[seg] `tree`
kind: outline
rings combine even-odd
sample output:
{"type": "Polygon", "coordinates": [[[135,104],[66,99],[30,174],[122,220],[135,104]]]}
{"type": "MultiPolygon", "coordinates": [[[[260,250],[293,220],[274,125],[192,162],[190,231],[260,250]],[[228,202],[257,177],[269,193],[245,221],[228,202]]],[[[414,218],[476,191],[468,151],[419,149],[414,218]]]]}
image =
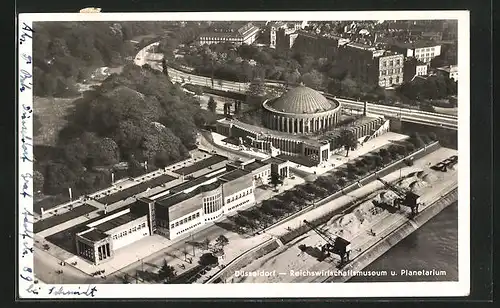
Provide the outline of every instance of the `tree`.
{"type": "Polygon", "coordinates": [[[319,72],[316,70],[312,70],[311,72],[304,74],[301,78],[304,85],[312,88],[317,89],[321,87],[323,83],[323,75],[319,72]]]}
{"type": "Polygon", "coordinates": [[[357,148],[358,142],[354,134],[351,130],[346,129],[342,129],[340,133],[337,144],[340,146],[343,146],[346,151],[346,157],[348,157],[349,151],[349,150],[353,150],[357,148]]]}
{"type": "Polygon", "coordinates": [[[210,240],[209,238],[205,238],[203,241],[203,245],[204,245],[206,250],[208,250],[210,245],[210,240]]]}
{"type": "Polygon", "coordinates": [[[213,97],[210,97],[208,102],[207,109],[210,111],[214,113],[216,112],[217,104],[214,99],[213,97]]]}
{"type": "Polygon", "coordinates": [[[33,175],[33,187],[35,192],[42,191],[43,191],[44,183],[44,177],[42,173],[37,170],[34,170],[33,175]]]}
{"type": "Polygon", "coordinates": [[[77,175],[68,167],[62,163],[58,163],[52,162],[47,165],[46,170],[44,176],[45,176],[44,187],[44,192],[48,194],[55,194],[62,193],[69,188],[74,187],[77,179],[77,175]]]}
{"type": "Polygon", "coordinates": [[[283,178],[279,174],[271,172],[271,183],[276,187],[278,185],[283,184],[283,178]]]}
{"type": "Polygon", "coordinates": [[[216,244],[221,247],[225,246],[225,245],[229,244],[229,241],[226,236],[222,235],[220,235],[216,240],[216,244]]]}
{"type": "Polygon", "coordinates": [[[169,265],[168,264],[166,260],[164,259],[163,265],[161,267],[158,273],[158,276],[160,280],[163,280],[167,282],[171,281],[172,279],[176,277],[176,273],[175,268],[169,265]]]}

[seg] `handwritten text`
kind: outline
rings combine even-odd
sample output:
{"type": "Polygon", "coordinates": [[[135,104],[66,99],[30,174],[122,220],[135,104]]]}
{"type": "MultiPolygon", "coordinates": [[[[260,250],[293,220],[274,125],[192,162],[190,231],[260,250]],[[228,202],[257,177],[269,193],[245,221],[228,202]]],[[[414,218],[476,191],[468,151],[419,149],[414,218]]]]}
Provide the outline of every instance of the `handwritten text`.
{"type": "Polygon", "coordinates": [[[29,26],[25,23],[23,23],[23,25],[22,30],[20,36],[20,41],[19,43],[21,44],[27,40],[28,39],[32,39],[32,35],[34,32],[34,30],[29,26]]]}
{"type": "Polygon", "coordinates": [[[29,142],[33,140],[32,139],[28,134],[27,121],[31,116],[32,110],[32,108],[23,104],[23,111],[21,117],[21,132],[22,154],[21,158],[25,163],[26,161],[33,162],[30,158],[28,149],[32,148],[32,143],[29,142]]]}
{"type": "Polygon", "coordinates": [[[52,287],[48,290],[48,294],[51,295],[83,295],[89,297],[95,297],[95,293],[98,289],[94,286],[89,285],[86,290],[81,290],[79,286],[78,289],[70,289],[68,288],[66,289],[62,286],[58,288],[56,287],[52,287]]]}

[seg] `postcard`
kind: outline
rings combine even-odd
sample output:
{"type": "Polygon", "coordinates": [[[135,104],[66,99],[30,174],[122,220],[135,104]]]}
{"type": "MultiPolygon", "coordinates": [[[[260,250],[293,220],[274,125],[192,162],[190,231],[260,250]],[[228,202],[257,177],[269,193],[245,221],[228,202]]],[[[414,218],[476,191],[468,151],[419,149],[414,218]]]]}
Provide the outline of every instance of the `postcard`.
{"type": "Polygon", "coordinates": [[[18,21],[18,250],[18,295],[20,299],[105,298],[205,298],[426,297],[467,296],[470,290],[469,167],[469,13],[465,11],[323,11],[317,12],[84,13],[20,14],[18,21]]]}

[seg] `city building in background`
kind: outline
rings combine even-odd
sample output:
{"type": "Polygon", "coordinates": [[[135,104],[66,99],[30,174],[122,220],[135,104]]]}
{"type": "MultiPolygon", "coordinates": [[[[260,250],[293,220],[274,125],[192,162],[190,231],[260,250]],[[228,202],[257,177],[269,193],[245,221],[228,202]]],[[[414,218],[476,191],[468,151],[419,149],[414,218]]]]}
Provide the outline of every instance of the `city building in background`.
{"type": "Polygon", "coordinates": [[[394,40],[389,43],[390,49],[394,51],[402,54],[406,57],[413,57],[427,64],[429,64],[433,58],[441,55],[441,45],[433,41],[424,41],[406,42],[394,41],[394,40]]]}
{"type": "Polygon", "coordinates": [[[214,24],[210,26],[209,31],[202,33],[197,39],[197,41],[200,45],[227,42],[233,43],[237,45],[246,44],[251,45],[256,39],[257,35],[260,31],[259,27],[254,26],[252,22],[242,24],[240,23],[226,24],[222,23],[214,24]]]}
{"type": "Polygon", "coordinates": [[[428,65],[417,59],[413,57],[409,57],[405,60],[404,67],[404,77],[403,75],[404,82],[408,82],[413,80],[416,76],[426,76],[428,73],[428,65]]]}
{"type": "Polygon", "coordinates": [[[456,65],[449,65],[451,66],[441,67],[436,69],[436,72],[441,75],[454,80],[454,81],[458,82],[458,66],[456,65]]]}
{"type": "Polygon", "coordinates": [[[351,76],[369,84],[378,85],[385,88],[403,84],[403,72],[404,58],[403,54],[397,53],[376,48],[375,46],[351,42],[340,47],[338,54],[338,62],[349,72],[351,76]]]}

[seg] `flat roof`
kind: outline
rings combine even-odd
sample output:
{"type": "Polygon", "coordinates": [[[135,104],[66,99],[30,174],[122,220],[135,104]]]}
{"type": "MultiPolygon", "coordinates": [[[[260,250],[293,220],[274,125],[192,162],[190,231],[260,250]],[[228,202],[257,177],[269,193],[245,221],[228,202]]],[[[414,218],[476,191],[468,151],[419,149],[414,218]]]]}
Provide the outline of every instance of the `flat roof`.
{"type": "Polygon", "coordinates": [[[440,45],[439,43],[432,41],[419,40],[414,42],[403,42],[395,40],[392,40],[388,42],[388,43],[394,46],[396,46],[402,48],[410,48],[408,49],[417,48],[423,48],[436,46],[440,45]]]}
{"type": "Polygon", "coordinates": [[[33,228],[33,232],[36,233],[45,230],[76,218],[94,211],[99,209],[95,207],[88,204],[84,204],[69,210],[69,211],[59,215],[55,215],[45,219],[39,221],[34,223],[33,228]]]}
{"type": "Polygon", "coordinates": [[[250,171],[250,172],[262,167],[266,165],[268,165],[267,164],[257,160],[256,161],[246,164],[243,166],[244,170],[250,171]]]}
{"type": "Polygon", "coordinates": [[[209,184],[201,186],[192,191],[188,193],[181,192],[165,197],[167,198],[157,200],[156,202],[161,206],[168,208],[172,206],[187,200],[196,196],[202,192],[205,191],[212,190],[221,185],[222,183],[223,182],[218,180],[214,183],[209,184]]]}
{"type": "Polygon", "coordinates": [[[229,182],[239,178],[246,175],[250,173],[249,171],[241,169],[236,169],[234,170],[224,174],[221,176],[220,177],[221,180],[229,182]]]}
{"type": "Polygon", "coordinates": [[[281,159],[283,158],[275,157],[270,157],[264,160],[265,163],[277,164],[281,164],[286,162],[288,160],[281,159]]]}
{"type": "Polygon", "coordinates": [[[94,242],[102,240],[110,236],[96,229],[94,229],[86,233],[79,235],[82,237],[94,242]]]}
{"type": "Polygon", "coordinates": [[[171,176],[167,174],[164,174],[147,181],[140,183],[129,188],[124,189],[115,193],[104,197],[97,200],[99,202],[103,204],[112,204],[117,202],[123,200],[145,191],[149,188],[152,188],[171,181],[175,180],[175,177],[171,176]]]}
{"type": "Polygon", "coordinates": [[[204,175],[193,179],[175,186],[170,189],[171,194],[170,195],[177,193],[201,184],[214,178],[219,176],[221,174],[213,174],[209,176],[204,175]]]}
{"type": "Polygon", "coordinates": [[[98,225],[94,226],[97,229],[103,232],[106,232],[120,226],[137,219],[141,217],[143,215],[138,215],[130,212],[125,214],[124,214],[107,221],[104,222],[98,225]]]}
{"type": "Polygon", "coordinates": [[[185,175],[189,175],[193,173],[203,169],[221,162],[228,159],[226,157],[219,155],[214,155],[210,157],[197,162],[189,166],[183,167],[179,169],[175,170],[171,170],[174,172],[178,174],[185,175]]]}

